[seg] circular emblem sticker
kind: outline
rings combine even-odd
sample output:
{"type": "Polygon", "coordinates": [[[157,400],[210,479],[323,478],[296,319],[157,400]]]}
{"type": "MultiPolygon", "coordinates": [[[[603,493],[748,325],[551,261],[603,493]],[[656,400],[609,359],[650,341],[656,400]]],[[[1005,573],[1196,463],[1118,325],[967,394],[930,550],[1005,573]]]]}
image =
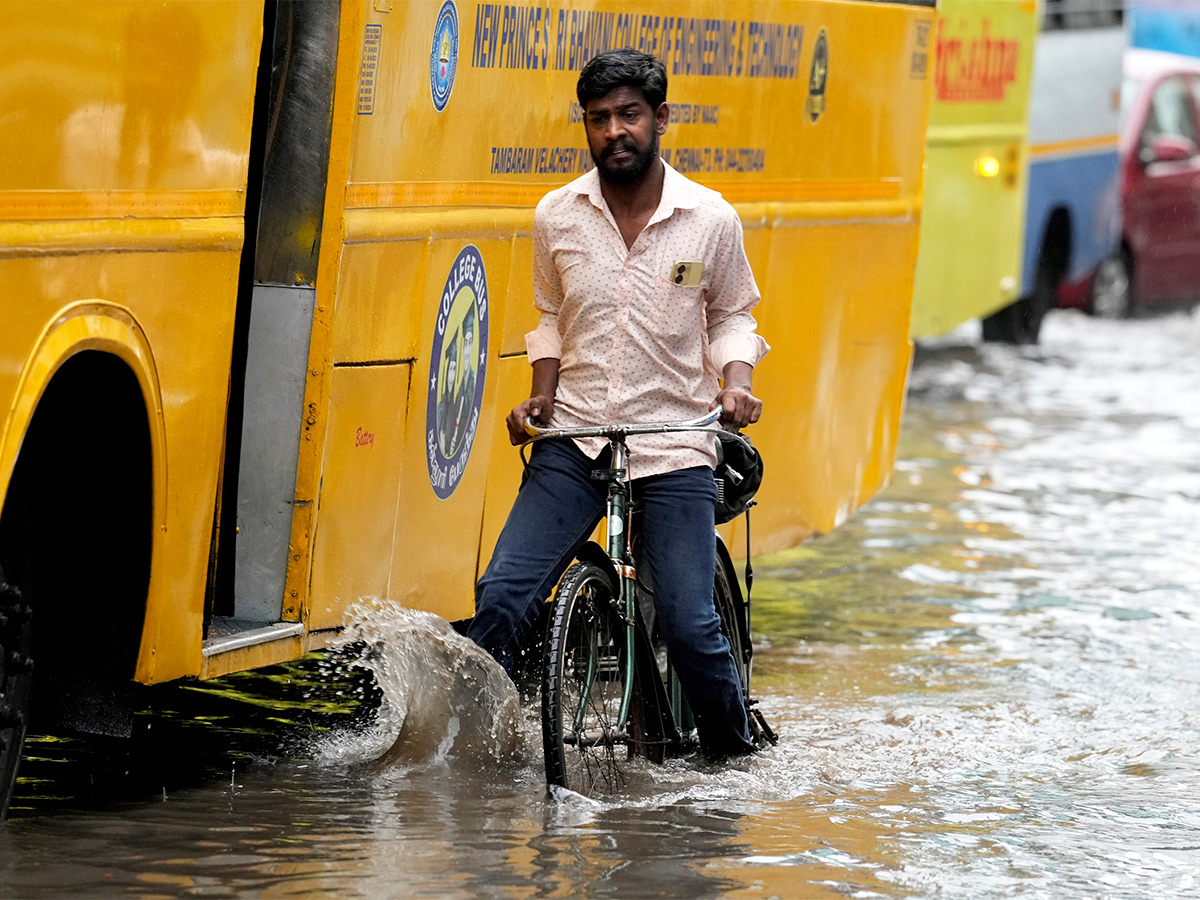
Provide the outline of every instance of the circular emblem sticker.
{"type": "Polygon", "coordinates": [[[456,7],[453,0],[445,0],[440,9],[434,30],[430,62],[430,87],[434,106],[440,112],[445,108],[452,90],[457,66],[459,31],[456,7]]]}
{"type": "Polygon", "coordinates": [[[426,427],[427,464],[432,488],[439,499],[447,499],[455,490],[465,469],[477,429],[485,380],[488,342],[488,287],[482,255],[474,245],[468,245],[461,250],[451,267],[439,300],[430,359],[426,427]]]}

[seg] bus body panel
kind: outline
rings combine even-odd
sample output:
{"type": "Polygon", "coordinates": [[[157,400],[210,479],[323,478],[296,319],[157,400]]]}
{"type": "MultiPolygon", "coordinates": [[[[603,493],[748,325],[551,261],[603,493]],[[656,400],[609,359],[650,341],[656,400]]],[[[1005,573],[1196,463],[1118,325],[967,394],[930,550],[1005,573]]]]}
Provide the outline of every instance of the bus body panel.
{"type": "Polygon", "coordinates": [[[5,4],[0,78],[6,115],[0,121],[0,267],[5,325],[0,342],[0,407],[5,414],[0,442],[0,499],[4,498],[32,412],[61,363],[82,351],[97,350],[124,359],[142,386],[152,435],[154,525],[151,578],[137,676],[141,681],[161,680],[199,672],[205,583],[222,442],[253,92],[262,17],[261,5],[241,3],[21,3],[5,4]]]}
{"type": "Polygon", "coordinates": [[[409,390],[411,367],[408,363],[362,367],[340,367],[334,369],[330,400],[329,433],[323,470],[322,496],[336,496],[339,502],[328,509],[318,510],[314,552],[312,596],[334,598],[334,609],[314,603],[308,622],[309,629],[337,627],[342,623],[341,608],[350,599],[387,596],[393,534],[398,518],[399,495],[406,434],[406,404],[380,402],[385,397],[403,398],[409,390]]]}
{"type": "Polygon", "coordinates": [[[918,338],[942,334],[971,318],[985,315],[1014,301],[1019,287],[1022,232],[1028,162],[1026,138],[1030,82],[1038,20],[1036,5],[1028,0],[946,0],[940,5],[935,44],[937,58],[926,148],[926,169],[920,251],[916,270],[911,334],[918,338]],[[988,60],[982,67],[974,62],[980,58],[988,60]]]}
{"type": "Polygon", "coordinates": [[[347,243],[343,253],[343,263],[338,295],[337,325],[332,336],[331,358],[337,363],[416,359],[420,352],[421,307],[410,300],[413,285],[424,281],[428,269],[429,245],[427,240],[415,240],[360,243],[347,243]]]}
{"type": "Polygon", "coordinates": [[[53,282],[45,284],[46,260],[0,259],[0,276],[7,298],[19,298],[25,310],[6,309],[6,340],[34,343],[27,360],[11,360],[19,378],[0,378],[8,413],[0,446],[4,484],[11,476],[35,407],[63,362],[84,351],[109,352],[125,361],[141,383],[154,441],[154,507],[153,562],[141,659],[148,668],[172,678],[198,671],[207,560],[222,442],[237,253],[211,252],[82,255],[56,260],[53,282]],[[52,324],[40,338],[22,324],[33,324],[34,316],[44,316],[52,324]],[[95,297],[96,285],[105,285],[108,299],[95,297]],[[224,311],[212,298],[230,298],[224,311]]]}
{"type": "Polygon", "coordinates": [[[0,127],[0,152],[7,163],[0,172],[0,191],[79,192],[45,198],[49,205],[75,201],[79,218],[99,218],[137,205],[148,218],[193,216],[228,199],[222,195],[208,197],[195,191],[243,191],[255,71],[261,35],[261,5],[233,0],[187,0],[158,4],[121,0],[102,3],[17,0],[4,4],[5,24],[0,40],[3,53],[5,118],[0,127]],[[94,192],[133,192],[111,196],[94,192]]]}
{"type": "Polygon", "coordinates": [[[1026,219],[1030,230],[1024,243],[1022,261],[1025,290],[1030,291],[1049,220],[1056,209],[1067,209],[1071,223],[1071,247],[1069,267],[1063,274],[1068,283],[1084,279],[1115,247],[1119,236],[1120,202],[1115,178],[1116,152],[1105,148],[1093,153],[1080,151],[1057,154],[1047,148],[1035,153],[1031,161],[1026,219]]]}
{"type": "Polygon", "coordinates": [[[452,92],[440,111],[431,95],[431,46],[442,3],[396,4],[388,14],[363,5],[363,41],[379,62],[358,80],[371,83],[370,99],[361,101],[355,129],[347,207],[532,206],[548,190],[570,180],[590,167],[574,87],[590,39],[627,40],[665,57],[675,115],[662,146],[701,151],[675,167],[689,175],[692,168],[708,183],[755,185],[754,194],[781,200],[843,196],[863,179],[901,178],[905,194],[914,191],[920,177],[909,141],[895,139],[924,114],[924,78],[910,66],[932,10],[887,4],[866,5],[859,0],[741,0],[638,3],[578,0],[547,5],[551,21],[513,22],[531,28],[531,40],[513,45],[503,15],[514,7],[499,3],[463,3],[458,9],[459,40],[452,92]],[[733,30],[782,25],[775,62],[789,71],[787,77],[768,77],[767,38],[747,34],[742,59],[713,50],[703,63],[695,43],[737,38],[733,30]],[[823,107],[812,120],[809,85],[814,46],[822,29],[827,32],[828,58],[823,107]],[[770,149],[762,169],[753,156],[703,155],[717,149],[770,149]],[[832,138],[839,152],[831,154],[827,108],[855,131],[832,138]],[[700,26],[729,23],[724,31],[678,31],[679,21],[700,26]],[[576,155],[535,152],[578,149],[576,155]],[[854,42],[869,26],[870,40],[854,42]]]}
{"type": "Polygon", "coordinates": [[[777,411],[770,429],[751,429],[751,437],[762,447],[771,484],[764,481],[762,503],[753,511],[756,549],[782,549],[809,535],[830,531],[882,486],[890,470],[903,393],[895,391],[896,374],[906,375],[909,361],[908,346],[895,340],[908,330],[908,310],[885,301],[899,288],[916,252],[915,216],[908,230],[882,216],[877,222],[855,224],[856,240],[847,240],[847,225],[825,222],[786,221],[770,231],[770,263],[762,280],[764,296],[786,297],[797,281],[806,286],[805,296],[821,296],[825,302],[805,304],[800,316],[786,305],[760,306],[760,329],[788,351],[765,359],[756,374],[755,389],[767,408],[777,411]]]}

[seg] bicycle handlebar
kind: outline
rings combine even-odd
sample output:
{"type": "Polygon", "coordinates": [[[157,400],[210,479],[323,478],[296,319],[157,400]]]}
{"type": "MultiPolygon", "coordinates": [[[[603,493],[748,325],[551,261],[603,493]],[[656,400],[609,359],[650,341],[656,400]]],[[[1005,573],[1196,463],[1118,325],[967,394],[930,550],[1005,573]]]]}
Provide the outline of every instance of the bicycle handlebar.
{"type": "Polygon", "coordinates": [[[559,437],[578,438],[590,437],[623,438],[630,435],[673,432],[711,430],[707,427],[718,420],[723,410],[719,407],[699,417],[682,421],[639,424],[631,423],[594,426],[550,427],[540,427],[534,424],[531,417],[526,419],[524,426],[526,433],[534,440],[559,437]]]}

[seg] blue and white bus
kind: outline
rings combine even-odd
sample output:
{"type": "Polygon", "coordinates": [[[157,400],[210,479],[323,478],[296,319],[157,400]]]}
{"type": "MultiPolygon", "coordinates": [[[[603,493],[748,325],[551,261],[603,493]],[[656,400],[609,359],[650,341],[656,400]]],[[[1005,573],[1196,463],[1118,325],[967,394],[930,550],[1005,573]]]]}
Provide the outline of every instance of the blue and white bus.
{"type": "Polygon", "coordinates": [[[1029,120],[1030,157],[1020,300],[983,319],[983,338],[1016,343],[1036,343],[1044,315],[1056,305],[1088,306],[1098,265],[1113,252],[1119,243],[1121,214],[1118,178],[1118,142],[1123,53],[1127,43],[1123,0],[1043,0],[1041,29],[1035,49],[1029,120]]]}

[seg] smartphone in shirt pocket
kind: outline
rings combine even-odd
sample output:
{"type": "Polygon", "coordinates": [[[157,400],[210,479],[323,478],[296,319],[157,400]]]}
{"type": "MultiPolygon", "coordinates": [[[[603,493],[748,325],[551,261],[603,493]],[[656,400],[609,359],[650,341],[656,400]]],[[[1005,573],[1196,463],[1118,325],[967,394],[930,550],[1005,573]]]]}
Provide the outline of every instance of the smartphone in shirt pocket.
{"type": "Polygon", "coordinates": [[[704,261],[694,260],[681,260],[674,263],[670,275],[669,280],[676,285],[693,287],[700,286],[705,267],[704,261]]]}

